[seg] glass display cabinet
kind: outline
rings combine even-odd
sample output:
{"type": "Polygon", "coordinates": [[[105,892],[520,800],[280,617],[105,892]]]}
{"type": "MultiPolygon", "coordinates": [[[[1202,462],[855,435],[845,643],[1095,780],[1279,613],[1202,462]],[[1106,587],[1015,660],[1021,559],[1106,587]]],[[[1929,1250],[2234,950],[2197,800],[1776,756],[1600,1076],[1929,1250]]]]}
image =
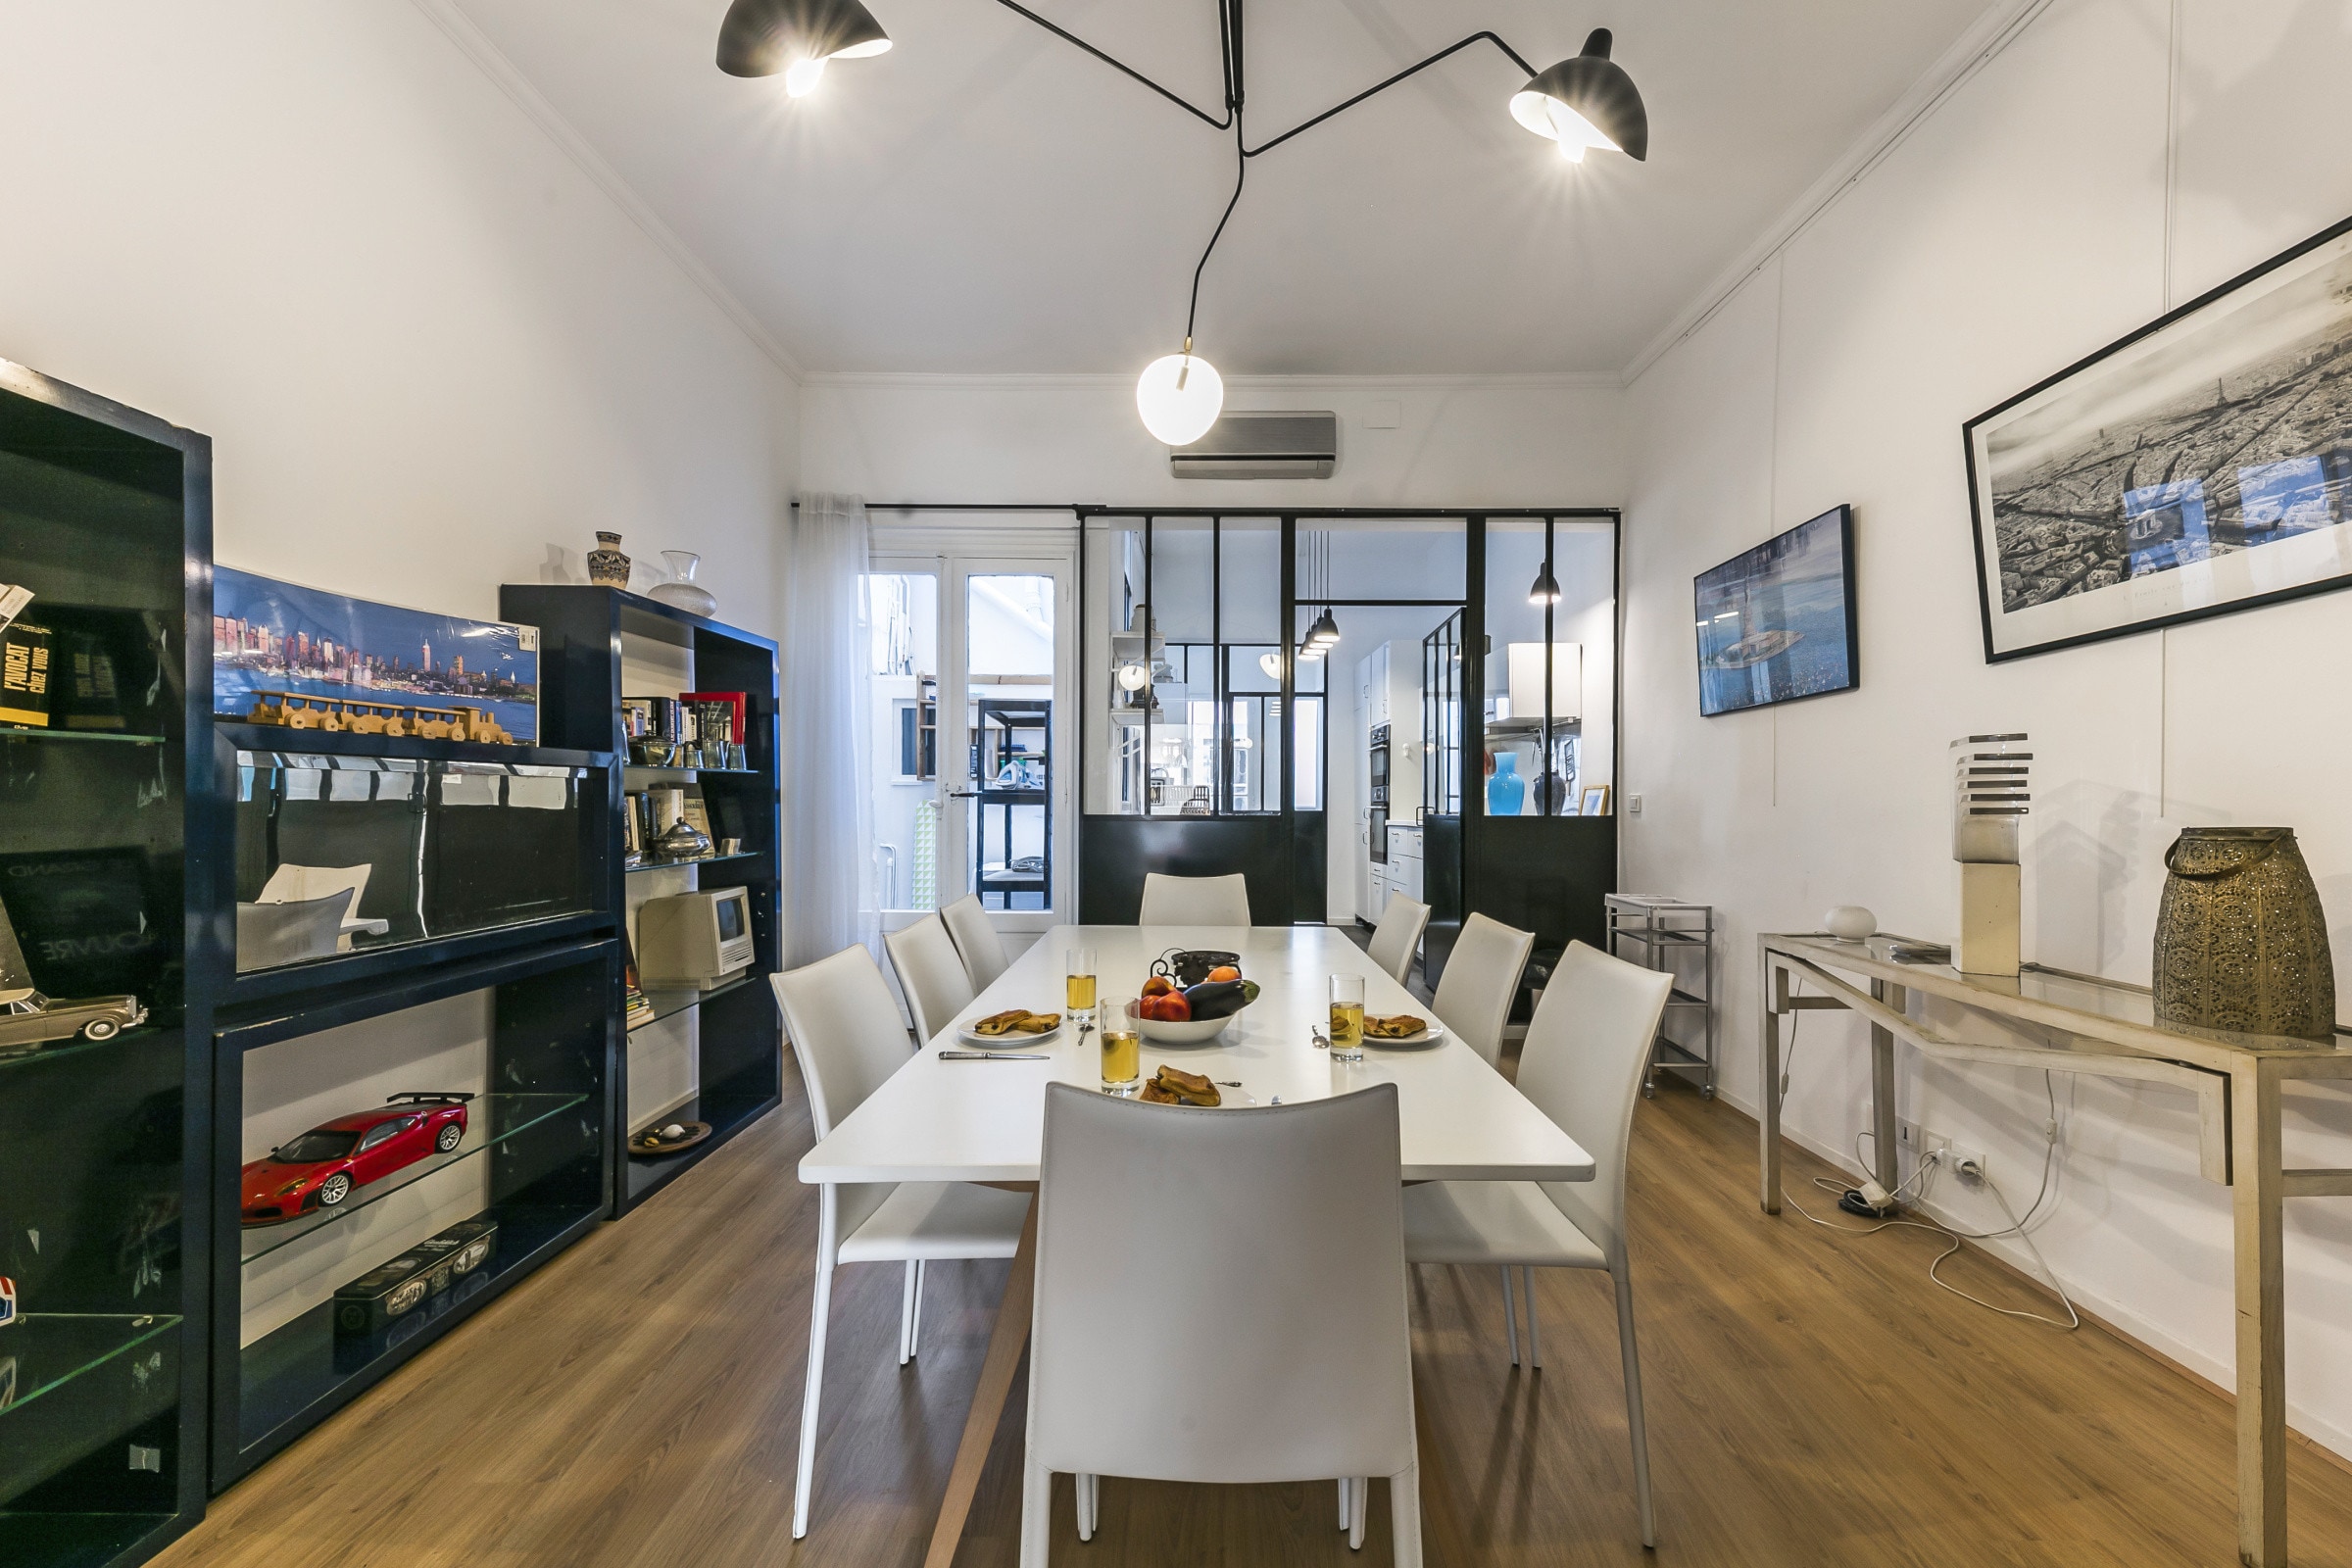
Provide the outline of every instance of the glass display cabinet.
{"type": "Polygon", "coordinates": [[[144,1559],[201,1516],[203,1496],[203,1276],[208,1233],[201,1190],[205,985],[190,956],[185,804],[205,783],[211,753],[188,742],[202,728],[210,644],[187,633],[210,618],[209,581],[186,564],[210,560],[210,444],[206,438],[0,361],[0,1560],[14,1568],[93,1568],[144,1559]]]}
{"type": "Polygon", "coordinates": [[[212,1418],[214,1490],[223,1489],[406,1361],[475,1309],[596,1225],[610,1209],[612,1025],[609,1001],[619,983],[619,948],[608,929],[578,940],[505,948],[301,994],[292,1004],[229,1010],[217,1031],[212,1418]]]}
{"type": "Polygon", "coordinates": [[[501,588],[500,616],[540,630],[542,738],[554,744],[618,751],[627,756],[621,798],[601,823],[608,906],[622,912],[633,974],[611,998],[614,1020],[625,1029],[615,1071],[612,1170],[614,1212],[624,1214],[782,1102],[782,1046],[778,1016],[767,978],[782,962],[777,649],[766,639],[640,596],[603,586],[509,584],[501,588]],[[710,940],[700,945],[669,940],[692,923],[672,915],[698,916],[710,940]],[[721,923],[726,907],[742,911],[745,928],[730,938],[721,923]],[[660,745],[631,748],[649,714],[660,745]],[[645,943],[650,904],[662,943],[645,943]],[[674,1125],[686,1140],[644,1140],[674,1125]],[[693,831],[664,840],[682,822],[693,831]]]}

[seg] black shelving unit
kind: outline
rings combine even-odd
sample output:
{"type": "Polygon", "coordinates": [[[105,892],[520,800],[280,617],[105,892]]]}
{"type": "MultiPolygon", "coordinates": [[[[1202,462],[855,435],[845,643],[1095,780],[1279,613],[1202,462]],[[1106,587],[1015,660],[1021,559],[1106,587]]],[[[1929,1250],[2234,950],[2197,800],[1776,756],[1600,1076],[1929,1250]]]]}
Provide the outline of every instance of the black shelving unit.
{"type": "MultiPolygon", "coordinates": [[[[485,1091],[469,1102],[467,1133],[459,1146],[357,1190],[340,1207],[268,1225],[241,1225],[239,1173],[246,1154],[242,1116],[220,1118],[214,1196],[216,1250],[212,1396],[214,1490],[223,1489],[358,1396],[601,1221],[610,1210],[614,1030],[607,1000],[619,982],[619,949],[609,927],[580,940],[475,953],[383,976],[352,978],[307,990],[294,1007],[228,1008],[217,1032],[215,1101],[223,1107],[246,1106],[249,1067],[263,1052],[327,1048],[326,1035],[486,992],[485,1091]],[[281,1285],[288,1265],[313,1270],[300,1250],[326,1261],[328,1283],[345,1283],[461,1218],[496,1224],[494,1247],[484,1262],[372,1334],[338,1326],[332,1294],[316,1288],[249,1332],[247,1293],[281,1285]],[[426,1206],[427,1183],[454,1175],[438,1196],[439,1213],[426,1206]]],[[[356,1074],[371,1066],[366,1049],[392,1031],[335,1035],[331,1047],[356,1074]]]]}
{"type": "MultiPolygon", "coordinates": [[[[608,824],[612,908],[630,911],[653,893],[735,886],[749,890],[756,956],[748,974],[707,993],[655,992],[655,1018],[626,1033],[616,1071],[617,1117],[613,1125],[613,1205],[624,1214],[781,1102],[781,1036],[768,977],[782,959],[777,647],[766,638],[620,590],[567,585],[507,585],[501,589],[501,616],[539,627],[542,679],[542,738],[557,744],[623,752],[622,698],[672,694],[654,685],[662,670],[676,690],[743,692],[747,698],[747,769],[626,768],[627,791],[691,779],[702,788],[715,839],[741,839],[740,855],[630,867],[624,864],[619,800],[608,824]],[[630,1154],[625,1139],[643,1126],[674,1120],[708,1122],[712,1135],[690,1150],[661,1157],[630,1154]]],[[[622,1015],[622,993],[616,984],[610,1001],[616,1030],[622,1015]]]]}
{"type": "Polygon", "coordinates": [[[1052,704],[1050,700],[992,698],[975,703],[971,772],[975,798],[972,886],[991,909],[1045,908],[1052,884],[1053,821],[1052,704]],[[1023,809],[1037,812],[1041,828],[1036,869],[1015,869],[1013,849],[1015,812],[1023,809]],[[1024,778],[1034,763],[1037,784],[999,782],[1007,768],[1024,778]],[[1002,847],[1001,860],[991,867],[991,843],[1002,847]],[[1014,906],[1016,894],[1035,898],[1033,906],[1014,906]]]}
{"type": "Polygon", "coordinates": [[[19,1320],[0,1330],[0,1560],[13,1568],[106,1568],[142,1561],[195,1523],[204,1508],[208,1224],[203,1164],[209,1113],[206,1022],[213,1000],[193,944],[202,849],[186,832],[186,803],[207,789],[213,755],[200,741],[210,682],[211,446],[206,437],[0,361],[0,582],[33,592],[15,619],[49,655],[42,717],[0,722],[0,887],[32,987],[55,1001],[129,994],[147,1010],[143,1020],[107,1039],[0,1043],[0,1271],[17,1283],[19,1320]]]}

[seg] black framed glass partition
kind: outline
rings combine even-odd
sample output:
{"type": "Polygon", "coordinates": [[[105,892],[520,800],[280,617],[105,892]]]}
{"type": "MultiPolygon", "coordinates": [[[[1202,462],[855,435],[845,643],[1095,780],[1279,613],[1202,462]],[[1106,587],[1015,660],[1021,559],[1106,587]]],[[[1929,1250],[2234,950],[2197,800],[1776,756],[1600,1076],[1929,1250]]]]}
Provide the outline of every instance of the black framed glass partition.
{"type": "Polygon", "coordinates": [[[1249,876],[1253,922],[1373,923],[1394,891],[1433,905],[1428,974],[1432,984],[1463,917],[1475,908],[1534,929],[1553,949],[1597,924],[1601,894],[1614,888],[1613,766],[1616,721],[1616,514],[1607,512],[1106,510],[1082,508],[1080,919],[1114,924],[1134,920],[1145,871],[1249,876]]]}

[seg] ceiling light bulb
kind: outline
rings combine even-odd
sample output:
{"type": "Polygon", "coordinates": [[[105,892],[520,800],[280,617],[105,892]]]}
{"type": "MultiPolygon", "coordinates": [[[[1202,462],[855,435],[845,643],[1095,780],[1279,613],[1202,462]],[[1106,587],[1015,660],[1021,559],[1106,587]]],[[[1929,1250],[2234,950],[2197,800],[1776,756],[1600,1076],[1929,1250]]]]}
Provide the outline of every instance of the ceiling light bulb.
{"type": "Polygon", "coordinates": [[[1130,662],[1121,666],[1117,675],[1118,683],[1123,690],[1133,692],[1140,690],[1150,682],[1150,672],[1143,663],[1130,662]]]}
{"type": "Polygon", "coordinates": [[[791,65],[784,73],[784,86],[788,95],[795,98],[805,96],[815,89],[822,79],[827,61],[823,58],[804,58],[791,65]]]}
{"type": "Polygon", "coordinates": [[[1549,121],[1563,156],[1574,162],[1581,162],[1588,147],[1611,151],[1623,150],[1575,109],[1556,99],[1545,99],[1549,121]]]}
{"type": "Polygon", "coordinates": [[[1220,374],[1204,360],[1191,354],[1187,352],[1154,360],[1142,373],[1137,384],[1136,398],[1139,413],[1148,430],[1156,439],[1171,447],[1186,446],[1200,439],[1214,424],[1222,409],[1223,389],[1220,374]]]}

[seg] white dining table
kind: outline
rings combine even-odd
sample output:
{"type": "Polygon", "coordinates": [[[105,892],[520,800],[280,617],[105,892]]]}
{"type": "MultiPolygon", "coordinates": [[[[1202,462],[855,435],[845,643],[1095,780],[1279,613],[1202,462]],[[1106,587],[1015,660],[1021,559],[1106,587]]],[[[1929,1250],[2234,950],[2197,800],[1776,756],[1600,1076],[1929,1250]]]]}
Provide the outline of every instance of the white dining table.
{"type": "MultiPolygon", "coordinates": [[[[1362,974],[1367,1013],[1434,1015],[1344,934],[1329,927],[1053,927],[801,1159],[800,1178],[808,1184],[960,1181],[1032,1189],[1040,1173],[1045,1088],[1051,1081],[1100,1087],[1100,1037],[1066,1023],[1054,1038],[1006,1048],[1044,1060],[944,1060],[941,1051],[969,1049],[956,1039],[966,1023],[1009,1007],[1061,1012],[1068,952],[1091,946],[1103,1002],[1137,996],[1158,956],[1179,949],[1233,952],[1261,994],[1212,1041],[1196,1047],[1143,1044],[1143,1077],[1164,1062],[1220,1081],[1227,1105],[1298,1103],[1393,1082],[1397,1088],[1401,1179],[1588,1181],[1595,1174],[1592,1157],[1473,1051],[1449,1035],[1434,1046],[1389,1049],[1369,1041],[1361,1062],[1335,1061],[1313,1037],[1328,1021],[1330,975],[1362,974]]],[[[1027,1339],[1033,1285],[1036,1209],[1033,1203],[999,1311],[925,1567],[949,1568],[1027,1339]]]]}

